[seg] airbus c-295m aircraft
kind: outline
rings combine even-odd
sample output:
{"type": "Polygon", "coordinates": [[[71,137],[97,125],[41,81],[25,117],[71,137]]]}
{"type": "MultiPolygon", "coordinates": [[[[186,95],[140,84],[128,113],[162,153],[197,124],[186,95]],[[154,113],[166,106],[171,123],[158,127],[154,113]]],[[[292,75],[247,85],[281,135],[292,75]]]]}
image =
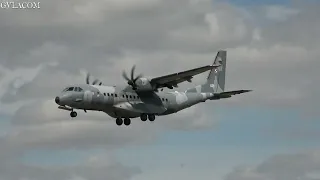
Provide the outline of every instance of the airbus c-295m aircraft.
{"type": "Polygon", "coordinates": [[[186,71],[149,79],[141,75],[134,77],[135,65],[131,71],[131,79],[123,71],[123,77],[128,81],[128,85],[122,88],[115,86],[105,86],[99,80],[95,80],[91,85],[89,82],[89,74],[87,75],[86,84],[79,84],[70,86],[64,89],[61,94],[55,98],[55,102],[58,104],[60,109],[71,111],[70,116],[74,117],[78,116],[74,109],[81,109],[87,112],[87,110],[98,111],[102,111],[106,113],[110,116],[116,119],[116,124],[119,125],[125,124],[127,127],[131,123],[130,119],[139,117],[143,121],[149,120],[154,121],[156,116],[162,116],[172,114],[199,103],[208,100],[217,100],[225,98],[229,98],[233,95],[249,92],[249,90],[224,91],[225,87],[226,59],[227,51],[219,51],[216,56],[213,65],[204,66],[186,71]],[[189,89],[183,92],[174,91],[170,92],[164,92],[163,88],[173,89],[174,87],[178,87],[178,84],[186,81],[191,82],[193,76],[210,70],[209,74],[205,83],[189,89]]]}

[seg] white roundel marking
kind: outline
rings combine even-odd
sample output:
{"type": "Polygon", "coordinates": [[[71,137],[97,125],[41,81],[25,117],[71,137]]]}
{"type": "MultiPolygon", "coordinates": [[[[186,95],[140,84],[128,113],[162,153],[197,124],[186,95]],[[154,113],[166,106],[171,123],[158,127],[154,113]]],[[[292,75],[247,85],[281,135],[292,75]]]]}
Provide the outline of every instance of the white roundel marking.
{"type": "Polygon", "coordinates": [[[218,73],[218,71],[219,70],[215,69],[215,73],[218,73]]]}
{"type": "Polygon", "coordinates": [[[186,93],[176,93],[176,100],[177,104],[181,104],[187,101],[188,99],[186,95],[184,94],[186,93]]]}
{"type": "Polygon", "coordinates": [[[141,83],[142,85],[146,85],[147,81],[146,79],[141,79],[141,83]]]}

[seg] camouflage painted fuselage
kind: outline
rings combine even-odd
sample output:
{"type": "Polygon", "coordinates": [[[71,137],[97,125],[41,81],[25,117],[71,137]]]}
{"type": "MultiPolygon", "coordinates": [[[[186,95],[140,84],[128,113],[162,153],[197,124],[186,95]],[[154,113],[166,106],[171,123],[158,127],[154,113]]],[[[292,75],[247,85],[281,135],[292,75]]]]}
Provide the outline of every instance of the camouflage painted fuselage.
{"type": "Polygon", "coordinates": [[[72,87],[79,87],[83,90],[80,92],[64,92],[60,97],[60,105],[65,105],[76,109],[80,109],[98,111],[103,111],[113,118],[124,117],[133,118],[140,117],[141,113],[150,114],[154,114],[159,116],[164,115],[172,114],[184,109],[213,97],[214,93],[183,92],[144,92],[138,93],[129,86],[124,88],[109,86],[88,85],[84,84],[79,84],[72,87]]]}

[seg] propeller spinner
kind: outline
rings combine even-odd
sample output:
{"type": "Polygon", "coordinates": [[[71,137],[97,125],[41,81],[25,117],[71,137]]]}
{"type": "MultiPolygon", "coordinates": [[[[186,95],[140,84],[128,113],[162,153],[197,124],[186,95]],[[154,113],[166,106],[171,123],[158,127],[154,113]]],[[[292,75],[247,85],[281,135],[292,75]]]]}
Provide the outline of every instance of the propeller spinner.
{"type": "Polygon", "coordinates": [[[135,90],[137,89],[136,81],[140,78],[144,76],[141,74],[140,74],[136,77],[134,77],[135,68],[136,66],[134,65],[131,70],[131,77],[130,79],[124,70],[122,74],[122,75],[124,79],[126,79],[128,84],[135,90]]]}

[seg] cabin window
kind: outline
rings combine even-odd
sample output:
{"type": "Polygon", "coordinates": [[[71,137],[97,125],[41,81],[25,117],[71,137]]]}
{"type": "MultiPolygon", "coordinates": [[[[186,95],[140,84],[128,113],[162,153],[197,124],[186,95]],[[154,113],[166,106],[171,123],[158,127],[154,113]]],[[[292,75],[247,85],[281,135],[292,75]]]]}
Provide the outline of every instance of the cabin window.
{"type": "Polygon", "coordinates": [[[111,93],[112,98],[113,97],[113,93],[111,93]]]}
{"type": "Polygon", "coordinates": [[[125,95],[122,95],[123,98],[125,98],[125,95]]]}
{"type": "Polygon", "coordinates": [[[128,95],[126,95],[127,100],[128,99],[128,95]]]}
{"type": "Polygon", "coordinates": [[[162,101],[165,101],[164,97],[163,99],[162,97],[162,101]]]}
{"type": "Polygon", "coordinates": [[[117,94],[115,94],[115,97],[117,97],[117,94]]]}
{"type": "Polygon", "coordinates": [[[106,93],[104,93],[104,96],[106,96],[106,93]]]}
{"type": "Polygon", "coordinates": [[[69,91],[73,91],[74,87],[70,87],[66,90],[69,91]]]}
{"type": "Polygon", "coordinates": [[[131,94],[130,97],[129,95],[130,99],[132,98],[131,94]]]}
{"type": "Polygon", "coordinates": [[[110,96],[109,92],[108,94],[107,92],[107,96],[110,96]]]}
{"type": "Polygon", "coordinates": [[[78,92],[82,92],[84,90],[82,88],[78,87],[78,92]]]}

